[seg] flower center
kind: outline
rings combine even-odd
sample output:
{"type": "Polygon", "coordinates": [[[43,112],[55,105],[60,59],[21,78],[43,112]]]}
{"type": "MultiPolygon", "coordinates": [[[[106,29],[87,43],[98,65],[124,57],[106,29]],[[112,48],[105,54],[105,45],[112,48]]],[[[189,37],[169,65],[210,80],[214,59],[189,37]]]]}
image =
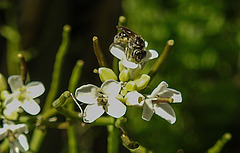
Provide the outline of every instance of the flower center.
{"type": "Polygon", "coordinates": [[[19,89],[18,99],[21,103],[22,102],[26,99],[26,89],[27,88],[23,87],[19,89]]]}
{"type": "Polygon", "coordinates": [[[99,95],[97,99],[98,105],[105,106],[106,106],[106,105],[108,101],[108,97],[105,95],[104,94],[99,88],[98,95],[99,95]]]}
{"type": "Polygon", "coordinates": [[[7,137],[10,142],[14,142],[16,139],[15,135],[14,137],[14,132],[9,129],[7,131],[7,137]]]}

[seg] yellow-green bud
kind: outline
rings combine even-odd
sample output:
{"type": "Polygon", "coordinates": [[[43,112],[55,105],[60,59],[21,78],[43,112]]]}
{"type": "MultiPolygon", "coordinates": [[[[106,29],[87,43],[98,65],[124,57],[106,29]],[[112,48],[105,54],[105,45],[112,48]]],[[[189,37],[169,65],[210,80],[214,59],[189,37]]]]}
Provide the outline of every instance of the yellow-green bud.
{"type": "Polygon", "coordinates": [[[0,99],[4,101],[7,97],[9,95],[9,91],[5,90],[3,90],[0,95],[0,99]]]}
{"type": "Polygon", "coordinates": [[[117,81],[118,79],[116,75],[110,68],[102,67],[98,69],[99,76],[101,81],[104,82],[107,80],[112,79],[117,81]]]}
{"type": "Polygon", "coordinates": [[[142,74],[141,76],[137,77],[134,81],[136,85],[136,90],[138,91],[144,89],[148,84],[150,80],[150,76],[146,75],[147,74],[142,74]]]}
{"type": "Polygon", "coordinates": [[[126,69],[121,62],[120,60],[119,65],[119,71],[121,72],[126,69]]]}
{"type": "Polygon", "coordinates": [[[0,73],[0,91],[5,90],[8,88],[7,83],[7,82],[4,76],[0,73]]]}
{"type": "Polygon", "coordinates": [[[124,96],[127,94],[127,91],[125,87],[123,88],[122,89],[120,92],[121,95],[124,96]]]}
{"type": "Polygon", "coordinates": [[[5,109],[3,113],[6,118],[12,120],[17,120],[18,116],[18,112],[17,111],[13,111],[6,109],[5,109]]]}
{"type": "Polygon", "coordinates": [[[136,85],[134,81],[130,81],[125,85],[127,86],[125,86],[127,91],[134,91],[136,89],[136,85]]]}
{"type": "Polygon", "coordinates": [[[125,102],[123,96],[120,94],[119,94],[115,97],[122,102],[126,103],[125,102]]]}
{"type": "Polygon", "coordinates": [[[125,69],[121,71],[119,75],[120,82],[121,81],[125,82],[128,81],[130,79],[128,70],[126,69],[125,69]]]}

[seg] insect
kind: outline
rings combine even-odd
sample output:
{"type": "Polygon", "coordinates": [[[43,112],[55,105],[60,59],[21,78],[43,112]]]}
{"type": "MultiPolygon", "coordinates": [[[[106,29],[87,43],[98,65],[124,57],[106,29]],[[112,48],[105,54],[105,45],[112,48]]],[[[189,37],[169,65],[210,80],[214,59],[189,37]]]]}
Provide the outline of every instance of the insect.
{"type": "Polygon", "coordinates": [[[113,45],[119,45],[124,48],[125,52],[126,55],[128,60],[133,61],[136,63],[140,63],[144,57],[146,57],[146,50],[145,40],[139,35],[134,32],[128,28],[123,26],[116,26],[117,30],[118,29],[122,31],[115,35],[113,45]]]}

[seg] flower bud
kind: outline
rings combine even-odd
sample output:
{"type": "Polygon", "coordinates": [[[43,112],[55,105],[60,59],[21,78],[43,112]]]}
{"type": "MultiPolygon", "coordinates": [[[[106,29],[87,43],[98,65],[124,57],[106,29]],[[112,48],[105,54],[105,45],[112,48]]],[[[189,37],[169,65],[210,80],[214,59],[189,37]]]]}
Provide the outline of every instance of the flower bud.
{"type": "Polygon", "coordinates": [[[9,95],[9,91],[5,90],[3,90],[0,94],[0,99],[4,101],[7,97],[9,95]]]}
{"type": "Polygon", "coordinates": [[[107,80],[112,79],[117,81],[118,79],[115,73],[110,69],[105,67],[102,67],[98,69],[99,76],[101,81],[104,82],[107,80]]]}
{"type": "Polygon", "coordinates": [[[6,118],[12,120],[17,120],[18,116],[18,112],[16,111],[11,110],[8,108],[7,107],[4,111],[4,113],[3,113],[6,118]]]}
{"type": "Polygon", "coordinates": [[[121,63],[123,62],[119,61],[119,70],[120,72],[126,69],[126,67],[121,63]]]}
{"type": "Polygon", "coordinates": [[[135,79],[134,81],[136,85],[136,90],[138,91],[144,89],[148,84],[150,80],[150,76],[149,76],[145,74],[144,74],[140,76],[135,79]]]}
{"type": "Polygon", "coordinates": [[[5,90],[8,88],[6,80],[4,76],[0,73],[0,91],[5,90]]]}
{"type": "Polygon", "coordinates": [[[127,86],[125,86],[127,91],[134,91],[136,89],[136,85],[134,81],[130,81],[125,85],[127,86]]]}
{"type": "Polygon", "coordinates": [[[119,80],[124,82],[128,81],[130,77],[129,78],[129,73],[127,69],[125,69],[121,71],[119,75],[119,80]]]}

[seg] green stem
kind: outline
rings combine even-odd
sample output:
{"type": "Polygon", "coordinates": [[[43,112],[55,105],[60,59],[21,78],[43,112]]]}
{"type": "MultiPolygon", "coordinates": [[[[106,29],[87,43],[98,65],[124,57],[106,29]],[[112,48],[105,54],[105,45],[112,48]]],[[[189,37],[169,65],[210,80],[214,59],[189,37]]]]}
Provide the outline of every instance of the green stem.
{"type": "Polygon", "coordinates": [[[78,153],[77,137],[76,131],[74,124],[72,125],[67,129],[68,139],[68,149],[69,153],[78,153]]]}
{"type": "Polygon", "coordinates": [[[227,142],[230,140],[231,140],[232,135],[229,133],[225,133],[222,137],[222,138],[217,141],[214,146],[210,148],[207,152],[208,153],[219,153],[227,142]]]}
{"type": "Polygon", "coordinates": [[[91,122],[91,126],[101,126],[114,125],[115,119],[113,117],[107,116],[103,116],[97,119],[97,120],[92,123],[91,122]]]}
{"type": "Polygon", "coordinates": [[[124,16],[120,16],[118,21],[118,25],[121,26],[126,26],[126,18],[124,16]]]}
{"type": "Polygon", "coordinates": [[[36,128],[35,129],[33,132],[32,138],[30,144],[30,151],[33,153],[37,153],[39,150],[43,140],[46,134],[46,130],[43,130],[36,128]]]}
{"type": "MultiPolygon", "coordinates": [[[[48,94],[46,100],[45,104],[43,108],[43,114],[48,111],[51,107],[52,103],[54,100],[57,94],[59,86],[61,73],[63,65],[63,60],[68,50],[69,42],[69,35],[71,28],[69,25],[65,25],[63,28],[62,37],[62,42],[57,53],[56,58],[54,65],[54,68],[52,76],[52,80],[48,94]]],[[[37,153],[41,145],[46,133],[46,131],[45,131],[40,130],[36,128],[34,129],[32,139],[30,145],[30,149],[37,153]]]]}
{"type": "Polygon", "coordinates": [[[110,153],[118,153],[119,147],[119,132],[117,128],[113,125],[108,125],[107,128],[108,132],[107,145],[107,152],[110,153]]]}
{"type": "Polygon", "coordinates": [[[155,75],[158,70],[163,64],[165,60],[166,60],[172,49],[174,45],[174,40],[168,40],[164,49],[162,53],[155,63],[152,67],[149,73],[149,75],[151,78],[155,75]]]}
{"type": "Polygon", "coordinates": [[[9,148],[9,144],[7,139],[5,137],[4,141],[0,144],[0,152],[3,153],[7,152],[8,148],[9,148]]]}
{"type": "Polygon", "coordinates": [[[60,82],[60,78],[63,65],[63,62],[66,54],[68,50],[69,42],[69,35],[71,28],[69,25],[65,25],[63,28],[62,37],[62,42],[57,53],[55,61],[54,68],[52,76],[52,80],[48,94],[46,100],[43,110],[43,112],[45,112],[50,108],[52,103],[56,97],[58,90],[60,82]]]}
{"type": "Polygon", "coordinates": [[[101,49],[98,38],[99,37],[95,36],[93,38],[93,46],[94,52],[98,61],[99,67],[107,67],[107,63],[104,55],[101,49]]]}
{"type": "MultiPolygon", "coordinates": [[[[84,64],[85,63],[81,60],[78,60],[76,63],[75,67],[73,69],[72,74],[70,78],[68,90],[73,93],[76,88],[77,88],[79,80],[80,80],[82,73],[82,68],[84,64]]],[[[68,145],[69,153],[78,153],[77,138],[76,128],[74,124],[73,124],[67,129],[68,139],[68,145]]],[[[70,110],[74,110],[74,106],[76,105],[72,102],[70,104],[70,101],[67,105],[67,108],[70,110]]],[[[70,118],[66,119],[69,120],[70,120],[70,118]]]]}

